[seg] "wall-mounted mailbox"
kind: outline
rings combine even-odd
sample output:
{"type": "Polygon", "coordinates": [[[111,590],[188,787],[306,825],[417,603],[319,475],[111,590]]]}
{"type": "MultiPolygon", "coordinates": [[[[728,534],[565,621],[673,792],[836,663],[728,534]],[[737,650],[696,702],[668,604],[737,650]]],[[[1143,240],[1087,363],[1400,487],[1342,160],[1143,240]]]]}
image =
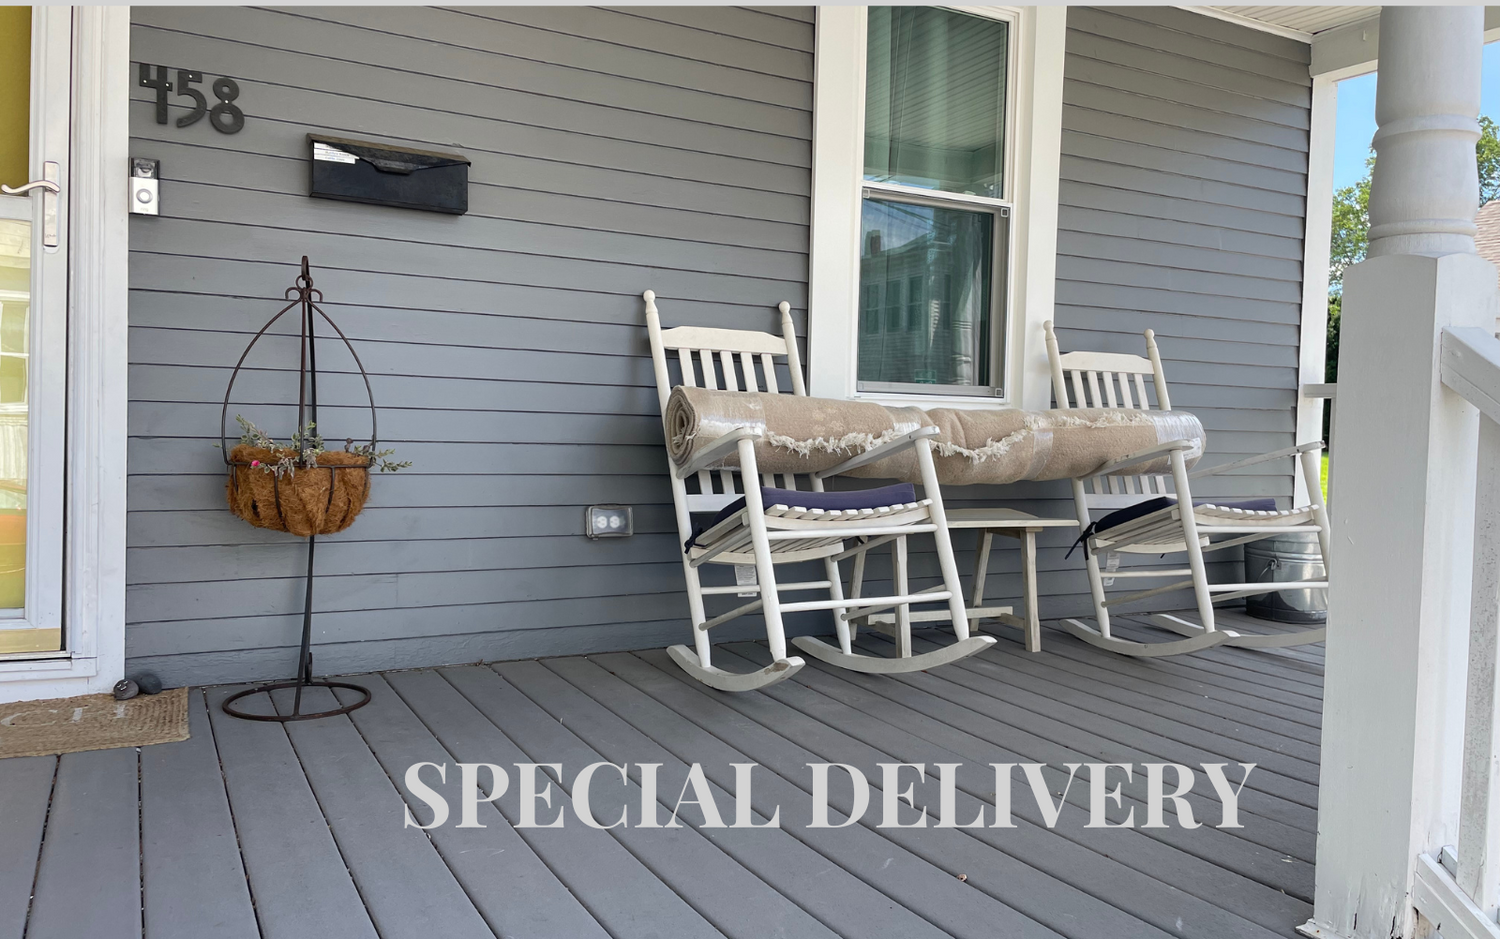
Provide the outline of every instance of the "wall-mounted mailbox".
{"type": "Polygon", "coordinates": [[[314,197],[415,209],[450,214],[464,214],[467,210],[468,169],[471,161],[461,155],[413,149],[327,136],[308,134],[311,153],[310,195],[314,197]]]}

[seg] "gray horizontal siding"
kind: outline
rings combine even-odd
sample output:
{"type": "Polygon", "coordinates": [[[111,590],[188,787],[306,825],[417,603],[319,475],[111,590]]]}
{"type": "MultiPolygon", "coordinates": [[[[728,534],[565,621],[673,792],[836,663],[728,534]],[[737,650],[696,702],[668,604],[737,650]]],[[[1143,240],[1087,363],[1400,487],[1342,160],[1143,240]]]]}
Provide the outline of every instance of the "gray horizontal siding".
{"type": "MultiPolygon", "coordinates": [[[[1306,46],[1181,10],[1166,8],[1073,8],[1068,16],[1056,320],[1062,347],[1141,353],[1143,329],[1156,330],[1175,406],[1199,412],[1209,432],[1209,459],[1222,459],[1291,444],[1295,423],[1310,86],[1306,46]]],[[[1291,495],[1290,465],[1263,479],[1277,481],[1274,495],[1291,495]]]]}
{"type": "MultiPolygon", "coordinates": [[[[298,635],[305,547],[299,539],[251,528],[225,511],[218,434],[220,402],[235,358],[273,311],[301,253],[310,255],[329,310],[355,342],[380,406],[380,436],[415,466],[375,480],[370,505],[350,530],[322,540],[316,596],[318,670],[330,672],[588,649],[645,647],[680,638],[685,605],[639,293],[654,288],[674,322],[772,329],[778,300],[792,302],[800,329],[806,303],[813,39],[811,10],[512,8],[453,10],[389,8],[134,8],[132,59],[236,78],[248,121],[237,136],[155,123],[150,90],[131,92],[132,154],[163,161],[163,217],[132,220],[127,656],[173,680],[247,679],[288,673],[298,635]],[[464,152],[472,160],[469,214],[460,218],[307,199],[305,134],[314,131],[464,152]],[[600,501],[636,505],[636,538],[592,543],[581,536],[583,506],[600,501]]],[[[239,380],[231,409],[286,434],[293,422],[295,341],[279,328],[262,341],[239,380]]],[[[369,432],[351,359],[325,352],[322,427],[331,438],[369,432]]]]}
{"type": "MultiPolygon", "coordinates": [[[[305,550],[299,540],[249,527],[224,511],[218,404],[236,356],[272,311],[302,252],[311,256],[330,311],[355,341],[380,407],[381,433],[414,467],[376,480],[370,505],[350,530],[320,542],[316,635],[319,671],[335,672],[650,646],[685,640],[686,605],[638,293],[656,289],[667,322],[775,329],[774,303],[785,298],[805,332],[814,21],[811,9],[492,7],[463,10],[396,8],[134,8],[133,59],[236,77],[248,119],[240,135],[155,124],[148,90],[132,91],[132,153],[163,160],[163,217],[132,220],[127,650],[133,664],[185,682],[285,675],[297,640],[305,550]],[[306,199],[305,134],[313,131],[461,151],[472,159],[469,215],[458,218],[306,199]],[[595,501],[633,504],[637,535],[629,540],[591,542],[581,537],[582,507],[595,501]]],[[[1066,75],[1056,317],[1064,346],[1140,352],[1142,329],[1157,331],[1177,405],[1195,411],[1209,428],[1212,459],[1263,452],[1291,442],[1295,399],[1307,137],[1306,47],[1176,9],[1070,10],[1066,75]]],[[[293,343],[284,330],[268,335],[239,379],[232,409],[278,429],[291,424],[293,343]]],[[[1068,531],[1042,534],[1039,580],[1047,616],[1086,612],[1086,591],[1068,531]]],[[[366,434],[361,385],[346,356],[325,355],[323,427],[331,437],[366,434]]],[[[1009,505],[1051,517],[1073,514],[1064,484],[949,491],[952,506],[1009,505]]],[[[1258,466],[1203,485],[1208,495],[1290,495],[1287,466],[1258,466]]],[[[1019,554],[1003,549],[992,559],[992,597],[1019,594],[1019,554]]],[[[931,584],[935,566],[926,552],[913,559],[916,585],[931,584]]],[[[965,532],[955,540],[961,570],[973,565],[974,538],[965,532]]],[[[754,637],[761,625],[753,617],[727,627],[723,638],[754,637]]],[[[1238,578],[1235,559],[1215,559],[1219,579],[1238,578]]],[[[823,629],[819,617],[794,621],[793,633],[823,629]]],[[[869,567],[874,582],[889,576],[884,555],[869,567]]]]}

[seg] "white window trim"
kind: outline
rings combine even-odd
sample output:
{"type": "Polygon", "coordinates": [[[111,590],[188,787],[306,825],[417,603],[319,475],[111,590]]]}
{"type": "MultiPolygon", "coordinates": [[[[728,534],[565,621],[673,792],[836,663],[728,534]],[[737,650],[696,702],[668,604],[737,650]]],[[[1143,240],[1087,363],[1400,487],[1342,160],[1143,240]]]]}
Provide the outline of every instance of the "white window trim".
{"type": "Polygon", "coordinates": [[[63,174],[68,183],[69,297],[67,476],[63,610],[66,651],[58,657],[0,660],[0,702],[106,692],[124,673],[126,468],[127,410],[128,190],[129,7],[35,8],[72,16],[73,57],[70,172],[63,174]]]}
{"type": "Polygon", "coordinates": [[[812,395],[924,406],[1048,408],[1052,396],[1041,323],[1052,318],[1055,289],[1057,221],[1066,7],[953,7],[966,12],[1004,15],[1016,25],[1011,159],[1013,213],[1004,372],[1005,397],[857,391],[859,248],[861,193],[863,186],[863,128],[867,16],[865,7],[822,6],[818,8],[815,73],[809,305],[809,390],[812,395]]]}

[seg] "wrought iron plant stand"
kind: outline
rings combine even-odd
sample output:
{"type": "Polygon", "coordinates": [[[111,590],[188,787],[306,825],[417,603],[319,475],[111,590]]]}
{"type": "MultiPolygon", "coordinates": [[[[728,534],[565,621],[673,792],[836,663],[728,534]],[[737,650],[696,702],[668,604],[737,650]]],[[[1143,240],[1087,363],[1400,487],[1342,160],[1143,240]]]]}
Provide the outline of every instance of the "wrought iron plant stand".
{"type": "Polygon", "coordinates": [[[315,719],[349,713],[369,703],[372,693],[360,684],[313,678],[311,644],[316,535],[346,528],[368,494],[370,460],[326,465],[307,453],[305,436],[318,422],[317,348],[315,322],[320,316],[347,348],[360,372],[368,396],[371,422],[369,454],[377,449],[376,411],[368,375],[348,338],[322,308],[322,292],[314,288],[308,258],[304,255],[295,285],[286,290],[284,298],[291,301],[263,325],[247,345],[231,374],[221,413],[221,436],[231,506],[235,505],[236,487],[244,484],[247,473],[262,473],[270,476],[273,505],[257,505],[250,495],[241,500],[256,517],[236,508],[235,512],[258,526],[298,532],[288,522],[283,490],[292,488],[282,482],[281,475],[246,459],[235,459],[226,435],[227,414],[233,386],[252,349],[274,324],[293,309],[300,308],[297,426],[300,439],[293,442],[298,449],[290,479],[305,474],[329,473],[327,503],[306,535],[308,543],[303,615],[297,671],[295,679],[270,683],[239,692],[222,701],[222,709],[232,716],[248,720],[286,722],[315,719]],[[357,701],[334,708],[303,710],[305,690],[314,688],[341,689],[360,695],[357,701]],[[272,705],[270,712],[245,711],[236,704],[252,695],[265,695],[272,705]],[[291,711],[277,713],[271,693],[289,689],[293,691],[291,711]],[[329,520],[336,494],[346,494],[341,518],[329,520]],[[346,496],[352,478],[363,485],[356,504],[346,496]]]}

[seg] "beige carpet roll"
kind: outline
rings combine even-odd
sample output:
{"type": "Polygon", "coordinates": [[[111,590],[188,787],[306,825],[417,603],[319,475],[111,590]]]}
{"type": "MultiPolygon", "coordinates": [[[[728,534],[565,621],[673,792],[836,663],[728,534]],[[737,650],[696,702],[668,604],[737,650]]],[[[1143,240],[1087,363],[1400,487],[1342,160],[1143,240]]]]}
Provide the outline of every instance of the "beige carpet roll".
{"type": "MultiPolygon", "coordinates": [[[[1031,412],[1014,409],[941,409],[924,412],[941,433],[934,444],[935,462],[940,483],[953,486],[1065,479],[1087,476],[1103,464],[1172,440],[1187,439],[1196,444],[1186,455],[1189,467],[1204,453],[1205,433],[1196,415],[1180,411],[1165,412],[1122,409],[1078,409],[1031,412]]],[[[1127,475],[1153,475],[1171,472],[1167,455],[1127,469],[1127,475]]]]}
{"type": "MultiPolygon", "coordinates": [[[[1188,439],[1196,445],[1187,454],[1189,466],[1204,453],[1205,433],[1199,420],[1191,413],[1106,409],[1082,409],[1029,412],[1015,409],[889,408],[873,403],[748,392],[731,392],[682,387],[674,389],[667,408],[668,450],[677,466],[687,463],[694,454],[737,427],[753,427],[762,432],[755,449],[758,467],[763,473],[818,473],[890,439],[926,425],[941,430],[933,445],[939,481],[945,485],[1003,484],[1027,480],[1052,480],[1084,476],[1108,462],[1171,440],[1188,439]]],[[[913,450],[852,471],[853,476],[921,482],[913,450]]],[[[1153,475],[1170,472],[1166,457],[1128,469],[1129,474],[1153,475]]],[[[719,466],[737,467],[738,453],[730,453],[719,466]]]]}
{"type": "MultiPolygon", "coordinates": [[[[918,408],[889,408],[872,403],[753,392],[732,392],[677,386],[668,401],[665,420],[668,452],[676,465],[685,465],[695,453],[738,427],[752,427],[762,432],[755,448],[758,468],[764,473],[804,473],[824,471],[880,443],[931,423],[918,408]]],[[[738,453],[732,450],[718,466],[739,467],[738,453]]]]}

